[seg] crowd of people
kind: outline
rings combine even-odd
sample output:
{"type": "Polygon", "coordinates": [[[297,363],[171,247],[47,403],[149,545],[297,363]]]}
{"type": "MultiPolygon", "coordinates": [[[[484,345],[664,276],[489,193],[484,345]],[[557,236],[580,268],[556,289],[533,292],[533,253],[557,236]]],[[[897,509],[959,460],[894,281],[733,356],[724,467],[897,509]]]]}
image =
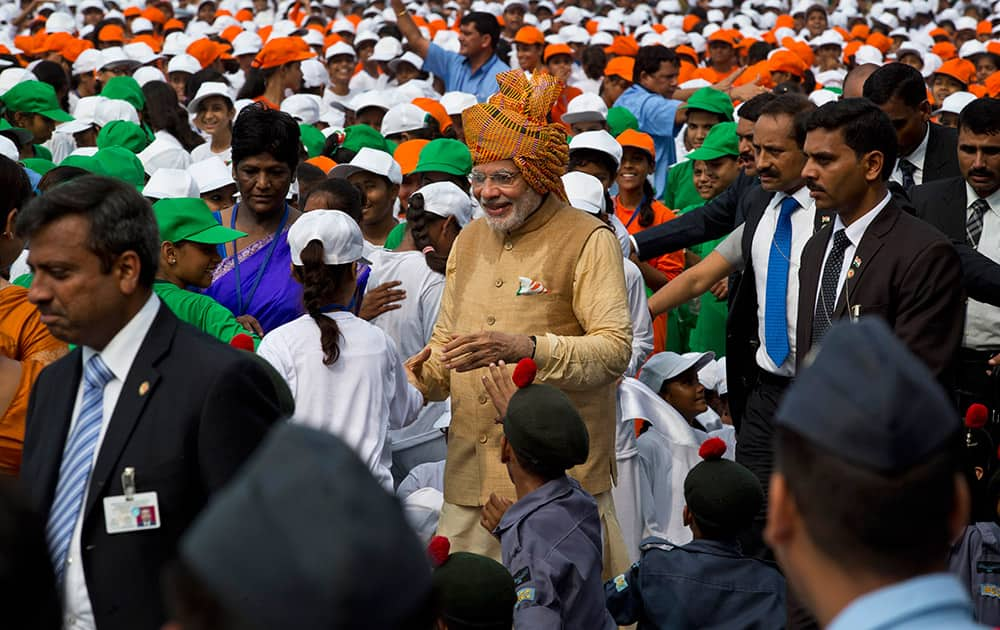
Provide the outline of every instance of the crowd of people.
{"type": "Polygon", "coordinates": [[[697,628],[970,628],[1000,625],[1000,294],[1000,3],[915,1],[623,0],[448,0],[24,0],[0,4],[0,590],[9,629],[130,630],[697,628]]]}

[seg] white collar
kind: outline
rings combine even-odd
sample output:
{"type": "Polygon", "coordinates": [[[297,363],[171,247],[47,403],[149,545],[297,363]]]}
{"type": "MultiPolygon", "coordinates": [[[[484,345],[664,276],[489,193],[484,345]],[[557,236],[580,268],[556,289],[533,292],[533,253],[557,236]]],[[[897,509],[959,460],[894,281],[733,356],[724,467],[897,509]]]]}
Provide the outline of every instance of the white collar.
{"type": "Polygon", "coordinates": [[[798,202],[801,209],[807,209],[813,202],[809,189],[804,185],[790,195],[784,192],[778,192],[774,197],[772,201],[772,207],[780,207],[780,203],[787,197],[792,197],[798,202]]]}
{"type": "Polygon", "coordinates": [[[159,310],[160,300],[155,293],[151,292],[150,296],[140,310],[123,326],[100,352],[86,346],[82,346],[82,354],[83,366],[94,354],[99,354],[106,365],[118,380],[124,381],[128,373],[141,345],[159,310]]]}
{"type": "MultiPolygon", "coordinates": [[[[1000,188],[989,196],[984,198],[990,206],[991,210],[992,211],[1000,214],[1000,188]]],[[[966,182],[965,184],[967,201],[966,206],[967,209],[977,200],[981,198],[977,195],[970,185],[966,182]]]]}
{"type": "Polygon", "coordinates": [[[857,220],[849,226],[844,225],[839,214],[835,217],[833,231],[835,232],[840,229],[845,229],[845,234],[853,245],[857,247],[868,227],[888,204],[891,199],[891,193],[887,192],[883,198],[874,208],[863,215],[857,220]]]}

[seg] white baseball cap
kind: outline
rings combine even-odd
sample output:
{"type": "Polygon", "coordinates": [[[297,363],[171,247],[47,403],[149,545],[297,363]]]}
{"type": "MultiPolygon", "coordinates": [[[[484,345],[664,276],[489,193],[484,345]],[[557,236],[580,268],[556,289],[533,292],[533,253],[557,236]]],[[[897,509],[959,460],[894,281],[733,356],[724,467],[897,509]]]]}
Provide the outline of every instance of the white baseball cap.
{"type": "Polygon", "coordinates": [[[858,48],[854,55],[856,65],[872,64],[879,65],[883,64],[884,58],[881,50],[873,46],[865,44],[858,48]]]}
{"type": "Polygon", "coordinates": [[[329,73],[323,62],[316,58],[310,58],[301,61],[300,67],[303,77],[302,86],[306,88],[313,88],[330,85],[329,73]]]}
{"type": "Polygon", "coordinates": [[[131,65],[136,66],[141,65],[139,62],[129,57],[123,48],[119,46],[113,46],[100,51],[100,58],[98,64],[98,71],[112,65],[131,65]]]}
{"type": "Polygon", "coordinates": [[[595,177],[586,173],[575,171],[562,175],[562,180],[570,205],[594,215],[606,213],[605,200],[605,190],[603,184],[595,177]]]}
{"type": "Polygon", "coordinates": [[[473,220],[474,208],[472,198],[454,183],[449,181],[440,181],[423,186],[414,193],[420,193],[424,201],[424,210],[445,219],[449,216],[454,216],[460,227],[464,227],[473,220]]]}
{"type": "Polygon", "coordinates": [[[185,53],[187,47],[195,40],[183,32],[178,31],[168,34],[165,38],[161,53],[166,56],[177,56],[185,53]]]}
{"type": "Polygon", "coordinates": [[[424,61],[419,55],[411,51],[407,51],[401,56],[388,62],[388,65],[393,72],[396,72],[399,64],[404,62],[409,64],[418,70],[422,69],[424,61]]]}
{"type": "Polygon", "coordinates": [[[302,124],[312,125],[320,121],[321,107],[321,98],[315,95],[309,94],[295,94],[283,100],[280,107],[280,110],[289,114],[298,122],[302,124]]]}
{"type": "Polygon", "coordinates": [[[574,136],[570,143],[569,148],[570,152],[579,149],[589,149],[599,151],[608,155],[613,158],[617,166],[620,166],[623,153],[622,147],[611,134],[603,130],[585,132],[574,136]]]}
{"type": "Polygon", "coordinates": [[[20,161],[19,150],[15,143],[5,136],[0,136],[0,155],[1,155],[15,162],[20,161]]]}
{"type": "Polygon", "coordinates": [[[21,68],[9,68],[0,73],[0,95],[3,95],[17,84],[28,81],[38,81],[37,76],[29,70],[21,68]]]}
{"type": "Polygon", "coordinates": [[[451,91],[442,95],[439,101],[449,116],[460,115],[468,108],[476,105],[478,101],[475,95],[468,93],[456,91],[451,91]]]}
{"type": "Polygon", "coordinates": [[[714,352],[699,353],[695,352],[686,353],[682,355],[672,352],[660,352],[652,356],[643,366],[638,376],[638,380],[655,392],[660,392],[663,382],[677,377],[693,367],[698,371],[715,358],[714,352]]]}
{"type": "Polygon", "coordinates": [[[377,91],[365,91],[360,94],[351,100],[348,106],[353,112],[359,112],[368,107],[379,107],[388,111],[389,107],[387,104],[385,96],[377,91]]]}
{"type": "Polygon", "coordinates": [[[959,115],[966,106],[977,99],[976,95],[963,91],[952,93],[952,94],[945,98],[940,108],[932,113],[935,116],[945,112],[959,115]]]}
{"type": "Polygon", "coordinates": [[[173,57],[169,62],[167,68],[167,73],[182,72],[186,72],[190,74],[194,74],[198,72],[202,69],[201,64],[195,57],[186,53],[182,53],[173,57]]]}
{"type": "Polygon", "coordinates": [[[581,94],[569,101],[566,112],[562,117],[562,121],[568,124],[583,122],[605,122],[607,118],[608,109],[604,99],[592,92],[581,94]]]}
{"type": "Polygon", "coordinates": [[[112,121],[117,120],[123,120],[139,124],[139,117],[136,108],[131,104],[126,101],[119,99],[105,99],[97,103],[94,113],[94,121],[98,126],[102,127],[112,121]]]}
{"type": "Polygon", "coordinates": [[[329,172],[328,177],[347,179],[352,175],[359,172],[369,172],[386,178],[393,184],[400,184],[402,180],[401,166],[386,152],[368,147],[362,147],[348,164],[339,164],[329,172]]]}
{"type": "Polygon", "coordinates": [[[967,59],[987,52],[986,45],[975,39],[964,42],[958,52],[960,58],[967,59]]]}
{"type": "Polygon", "coordinates": [[[386,137],[405,132],[421,129],[427,126],[426,119],[428,115],[426,111],[411,103],[401,103],[390,108],[383,119],[381,127],[381,134],[386,137]]]}
{"type": "Polygon", "coordinates": [[[322,243],[324,252],[323,260],[326,265],[345,264],[364,260],[364,239],[358,223],[347,214],[338,210],[315,210],[301,215],[289,229],[287,239],[290,249],[292,264],[302,266],[301,252],[313,241],[317,240],[322,243]]]}
{"type": "Polygon", "coordinates": [[[814,91],[808,95],[808,99],[817,107],[820,107],[828,103],[839,100],[839,95],[830,90],[824,89],[820,89],[814,91]]]}
{"type": "Polygon", "coordinates": [[[73,75],[79,75],[89,73],[98,69],[101,56],[100,51],[91,48],[82,51],[73,63],[71,71],[73,75]]]}
{"type": "Polygon", "coordinates": [[[154,50],[147,44],[143,42],[127,43],[122,49],[129,58],[143,65],[144,65],[163,58],[163,56],[154,52],[154,50]]]}
{"type": "MultiPolygon", "coordinates": [[[[229,86],[221,82],[206,82],[201,84],[194,98],[188,103],[187,108],[188,112],[192,114],[197,114],[199,105],[207,98],[213,96],[221,96],[228,100],[231,106],[234,106],[234,100],[229,86]]],[[[172,72],[173,70],[167,70],[172,72]]]]}
{"type": "Polygon", "coordinates": [[[133,19],[130,25],[130,29],[133,34],[139,34],[145,32],[152,32],[154,29],[152,22],[146,18],[142,17],[138,17],[133,19]]]}
{"type": "Polygon", "coordinates": [[[191,163],[190,154],[174,141],[166,140],[162,138],[158,138],[137,155],[142,163],[147,175],[152,176],[161,168],[168,168],[186,171],[191,163]]]}
{"type": "Polygon", "coordinates": [[[183,170],[171,168],[159,168],[148,180],[142,191],[143,196],[158,199],[168,199],[196,197],[200,196],[196,182],[187,170],[183,170]]]}
{"type": "Polygon", "coordinates": [[[153,66],[144,66],[137,69],[132,76],[141,87],[148,83],[158,81],[163,82],[167,82],[167,79],[159,69],[153,66]]]}
{"type": "Polygon", "coordinates": [[[390,37],[383,37],[377,41],[372,56],[369,58],[373,61],[389,61],[403,54],[402,44],[396,38],[390,37]]]}
{"type": "Polygon", "coordinates": [[[342,55],[347,55],[354,59],[357,59],[357,54],[354,48],[345,42],[341,41],[338,41],[328,48],[325,52],[325,57],[327,61],[331,60],[334,57],[342,55]]]}
{"type": "Polygon", "coordinates": [[[198,189],[198,194],[203,194],[235,183],[232,174],[232,169],[218,156],[213,155],[207,159],[191,164],[187,171],[195,181],[198,189]]]}
{"type": "Polygon", "coordinates": [[[45,24],[45,30],[48,34],[59,32],[73,33],[75,30],[75,22],[73,16],[65,12],[53,12],[47,18],[45,24]]]}
{"type": "Polygon", "coordinates": [[[237,57],[244,55],[252,54],[256,55],[262,49],[263,43],[260,37],[255,33],[245,31],[237,35],[233,40],[233,50],[232,55],[237,57]]]}

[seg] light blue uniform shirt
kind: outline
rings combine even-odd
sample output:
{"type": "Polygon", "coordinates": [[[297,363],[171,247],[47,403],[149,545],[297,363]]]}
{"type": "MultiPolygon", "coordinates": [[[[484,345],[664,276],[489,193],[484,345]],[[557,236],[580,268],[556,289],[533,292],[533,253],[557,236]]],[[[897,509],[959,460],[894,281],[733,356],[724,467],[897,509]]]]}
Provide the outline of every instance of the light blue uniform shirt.
{"type": "Polygon", "coordinates": [[[448,51],[436,44],[431,43],[422,69],[440,77],[445,84],[446,91],[457,91],[474,94],[479,102],[485,102],[490,96],[498,91],[497,74],[507,71],[511,68],[494,54],[489,60],[473,73],[467,58],[460,54],[448,51]]]}
{"type": "Polygon", "coordinates": [[[889,630],[896,629],[919,630],[928,629],[969,630],[986,628],[974,622],[972,603],[968,594],[954,575],[943,573],[937,573],[918,577],[874,591],[855,600],[832,621],[826,630],[889,630]]]}
{"type": "Polygon", "coordinates": [[[654,187],[658,198],[666,187],[668,169],[676,160],[676,152],[674,139],[676,128],[675,119],[678,108],[684,104],[680,101],[669,99],[654,93],[637,84],[633,84],[615,101],[614,106],[627,108],[638,120],[639,130],[650,135],[653,139],[656,152],[655,161],[654,187]]]}

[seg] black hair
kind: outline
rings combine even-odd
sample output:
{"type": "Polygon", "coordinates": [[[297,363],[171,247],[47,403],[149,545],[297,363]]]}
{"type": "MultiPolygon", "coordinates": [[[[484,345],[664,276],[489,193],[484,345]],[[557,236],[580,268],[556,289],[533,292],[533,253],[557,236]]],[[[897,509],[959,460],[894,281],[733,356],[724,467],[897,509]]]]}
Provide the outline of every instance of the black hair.
{"type": "Polygon", "coordinates": [[[45,194],[32,200],[16,217],[16,232],[21,237],[30,240],[43,227],[66,216],[79,215],[89,220],[88,248],[101,259],[101,273],[109,273],[115,259],[126,251],[135,251],[140,261],[139,283],[146,288],[151,287],[156,273],[160,251],[160,241],[156,221],[150,205],[134,187],[120,180],[96,175],[86,175],[52,188],[45,194]]]}
{"type": "Polygon", "coordinates": [[[988,98],[978,98],[969,103],[961,112],[959,116],[958,131],[965,129],[976,135],[994,135],[1000,133],[1000,100],[988,98]]]}
{"type": "Polygon", "coordinates": [[[782,115],[792,117],[794,122],[794,134],[797,144],[800,148],[804,145],[806,130],[805,125],[807,117],[816,109],[815,105],[802,94],[789,92],[777,96],[762,108],[758,117],[767,116],[777,117],[782,115]]]}
{"type": "Polygon", "coordinates": [[[766,60],[771,50],[773,50],[773,46],[767,42],[759,41],[751,45],[748,50],[747,59],[747,66],[752,65],[766,60]]]}
{"type": "Polygon", "coordinates": [[[812,93],[816,88],[816,79],[811,69],[806,69],[801,80],[801,85],[804,91],[807,95],[812,93]]]}
{"type": "Polygon", "coordinates": [[[229,610],[185,561],[176,557],[163,572],[163,583],[164,597],[173,618],[180,623],[185,630],[240,630],[247,627],[245,619],[239,618],[238,612],[229,610]]]}
{"type": "Polygon", "coordinates": [[[656,45],[654,46],[644,46],[640,47],[636,56],[632,81],[634,83],[639,83],[640,78],[643,73],[651,75],[656,73],[660,68],[663,63],[670,63],[679,67],[679,59],[674,51],[663,46],[656,45]]]}
{"type": "Polygon", "coordinates": [[[178,140],[185,150],[189,152],[194,148],[205,141],[191,129],[186,111],[180,107],[175,90],[168,84],[161,81],[151,81],[141,87],[146,101],[145,113],[147,121],[154,131],[165,130],[178,140]]]}
{"type": "Polygon", "coordinates": [[[397,24],[390,22],[385,22],[379,29],[377,33],[380,37],[392,37],[398,40],[403,41],[403,36],[397,24]]]}
{"type": "Polygon", "coordinates": [[[63,108],[68,110],[68,92],[70,85],[69,77],[63,66],[55,62],[44,60],[36,64],[32,69],[32,73],[35,74],[39,81],[50,84],[58,94],[64,92],[60,103],[63,108]]]}
{"type": "Polygon", "coordinates": [[[893,98],[897,98],[910,108],[917,108],[927,100],[926,83],[921,73],[911,66],[901,63],[890,63],[875,70],[866,80],[863,86],[863,96],[878,105],[883,105],[893,98]]]}
{"type": "Polygon", "coordinates": [[[789,94],[794,94],[805,95],[806,93],[805,89],[799,82],[797,77],[793,77],[777,85],[773,90],[776,95],[789,94]]]}
{"type": "Polygon", "coordinates": [[[763,108],[778,96],[772,92],[764,92],[752,98],[741,105],[738,112],[739,118],[748,120],[752,122],[756,122],[760,115],[763,108]]]}
{"type": "Polygon", "coordinates": [[[827,9],[823,5],[817,4],[813,4],[806,9],[805,13],[806,19],[812,14],[818,12],[822,13],[824,16],[828,17],[827,9]]]}
{"type": "Polygon", "coordinates": [[[337,322],[323,313],[322,309],[329,303],[331,293],[348,280],[354,264],[329,265],[324,262],[324,249],[321,241],[314,240],[309,242],[299,255],[303,264],[295,266],[295,275],[303,287],[303,304],[306,311],[316,323],[321,333],[321,345],[324,355],[323,363],[328,366],[332,365],[339,359],[340,353],[339,342],[340,332],[337,322]]]}
{"type": "Polygon", "coordinates": [[[185,88],[185,96],[188,101],[194,99],[201,85],[207,82],[216,82],[230,85],[229,80],[220,72],[211,68],[204,68],[191,76],[187,82],[185,88]]]}
{"type": "Polygon", "coordinates": [[[309,198],[315,195],[322,194],[331,198],[334,202],[329,209],[339,210],[347,214],[353,219],[360,224],[362,218],[363,196],[358,188],[345,179],[326,178],[313,187],[302,203],[304,208],[309,198]]]}
{"type": "Polygon", "coordinates": [[[319,183],[326,179],[326,174],[321,168],[303,161],[304,162],[300,162],[296,170],[296,180],[298,183],[298,198],[301,210],[302,203],[309,195],[312,189],[319,183]]]}
{"type": "Polygon", "coordinates": [[[655,218],[653,208],[653,204],[656,200],[655,195],[655,191],[648,178],[644,178],[642,187],[643,195],[640,203],[638,221],[640,227],[647,227],[651,226],[655,218]]]}
{"type": "Polygon", "coordinates": [[[850,98],[828,103],[813,111],[806,122],[806,132],[818,129],[832,130],[841,129],[845,143],[858,157],[873,151],[882,152],[884,161],[880,175],[883,182],[888,180],[895,164],[898,151],[898,143],[895,130],[887,114],[871,101],[865,98],[850,98]]]}
{"type": "Polygon", "coordinates": [[[37,185],[39,192],[43,193],[60,184],[85,175],[89,174],[89,171],[76,166],[65,165],[61,166],[57,166],[48,171],[40,180],[37,185]]]}
{"type": "Polygon", "coordinates": [[[260,97],[265,93],[267,82],[282,66],[276,66],[267,69],[263,69],[251,67],[247,73],[245,82],[239,91],[236,98],[237,100],[246,99],[254,99],[260,97]]]}
{"type": "Polygon", "coordinates": [[[4,226],[11,211],[15,209],[23,209],[32,197],[32,187],[24,168],[17,163],[4,156],[0,156],[0,229],[4,226]]]}
{"type": "Polygon", "coordinates": [[[567,172],[577,171],[579,167],[588,163],[595,163],[608,172],[613,180],[619,169],[613,157],[606,153],[595,149],[584,148],[570,150],[567,172]]]}
{"type": "Polygon", "coordinates": [[[472,24],[481,36],[490,36],[491,40],[491,48],[495,51],[499,43],[501,32],[501,28],[498,21],[495,16],[489,13],[478,11],[474,11],[465,15],[460,22],[461,26],[472,24]]]}
{"type": "Polygon", "coordinates": [[[607,55],[603,46],[597,45],[590,45],[583,49],[581,56],[581,62],[585,75],[592,80],[600,80],[603,76],[606,67],[608,62],[607,55]]]}
{"type": "MultiPolygon", "coordinates": [[[[418,190],[409,197],[407,212],[407,222],[417,250],[424,252],[426,262],[429,268],[438,273],[445,275],[448,254],[434,250],[433,245],[428,234],[428,227],[447,219],[426,210],[424,204],[424,198],[418,190]]],[[[455,225],[460,229],[456,220],[455,225]]]]}
{"type": "Polygon", "coordinates": [[[234,124],[232,141],[231,145],[233,164],[238,166],[245,159],[264,153],[268,153],[277,160],[286,164],[293,173],[299,162],[300,132],[298,125],[288,113],[271,109],[259,103],[254,103],[246,107],[241,111],[234,124]]]}
{"type": "Polygon", "coordinates": [[[57,592],[55,578],[46,545],[44,523],[35,513],[13,479],[0,478],[0,588],[4,594],[5,605],[4,620],[5,627],[44,630],[58,630],[62,625],[61,602],[57,592]]]}
{"type": "Polygon", "coordinates": [[[779,426],[776,431],[776,468],[782,475],[810,537],[824,554],[845,568],[856,571],[874,572],[895,579],[901,579],[941,567],[951,545],[950,518],[955,502],[955,475],[960,473],[959,439],[953,439],[906,471],[893,475],[886,475],[855,465],[789,429],[779,426]]]}

